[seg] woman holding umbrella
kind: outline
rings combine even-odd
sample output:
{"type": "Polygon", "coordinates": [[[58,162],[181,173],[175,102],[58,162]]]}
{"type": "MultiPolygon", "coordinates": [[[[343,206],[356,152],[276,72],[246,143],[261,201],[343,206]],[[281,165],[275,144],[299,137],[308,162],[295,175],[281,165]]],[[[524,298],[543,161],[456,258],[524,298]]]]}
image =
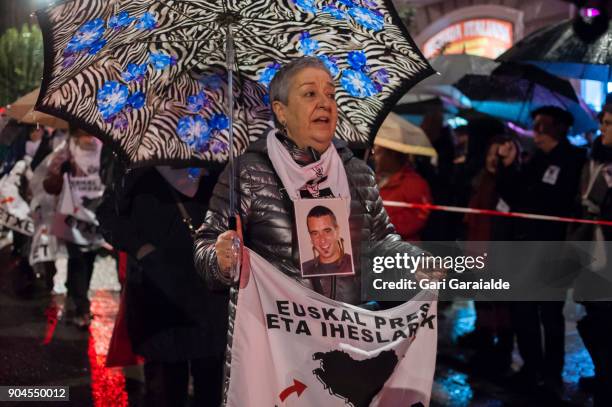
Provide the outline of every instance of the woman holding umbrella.
{"type": "MultiPolygon", "coordinates": [[[[244,244],[268,260],[284,273],[296,279],[306,286],[328,297],[352,304],[360,304],[361,280],[358,264],[355,275],[307,278],[300,278],[300,263],[292,203],[301,199],[316,198],[346,198],[350,204],[349,220],[354,259],[359,259],[360,243],[369,242],[369,249],[380,255],[390,252],[407,252],[416,256],[421,250],[405,242],[396,233],[382,204],[373,173],[363,161],[355,158],[345,143],[334,138],[338,116],[333,79],[325,65],[318,58],[304,57],[293,61],[279,70],[270,84],[270,99],[277,129],[269,133],[266,139],[252,143],[247,152],[238,158],[236,191],[238,198],[238,212],[244,231],[244,244]]],[[[216,285],[226,286],[232,284],[231,271],[237,262],[231,246],[238,233],[228,229],[230,215],[228,202],[230,171],[225,170],[214,190],[205,222],[200,229],[196,242],[195,258],[197,269],[216,285]]]]}

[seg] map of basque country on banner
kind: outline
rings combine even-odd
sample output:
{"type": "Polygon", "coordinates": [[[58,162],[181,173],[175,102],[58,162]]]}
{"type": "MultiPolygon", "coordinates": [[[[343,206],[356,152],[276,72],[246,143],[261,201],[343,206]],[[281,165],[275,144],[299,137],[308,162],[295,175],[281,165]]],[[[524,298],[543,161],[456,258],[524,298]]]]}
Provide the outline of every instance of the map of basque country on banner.
{"type": "Polygon", "coordinates": [[[351,406],[355,407],[376,406],[429,406],[435,366],[437,335],[437,292],[424,290],[411,301],[394,308],[382,311],[370,311],[329,299],[305,287],[283,274],[254,252],[246,250],[248,260],[245,264],[248,281],[245,286],[244,279],[239,293],[232,340],[230,378],[225,405],[233,407],[258,406],[351,406]]]}

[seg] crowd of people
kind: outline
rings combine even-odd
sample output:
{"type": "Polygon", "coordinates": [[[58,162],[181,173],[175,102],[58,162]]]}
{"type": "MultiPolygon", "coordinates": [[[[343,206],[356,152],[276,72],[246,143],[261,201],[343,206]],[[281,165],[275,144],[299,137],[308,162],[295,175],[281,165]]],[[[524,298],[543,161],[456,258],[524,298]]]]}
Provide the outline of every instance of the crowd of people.
{"type": "MultiPolygon", "coordinates": [[[[361,301],[361,251],[365,248],[379,254],[402,252],[419,255],[418,241],[513,241],[612,240],[611,227],[587,225],[570,228],[563,222],[520,220],[472,214],[468,215],[396,207],[385,209],[383,200],[593,219],[612,220],[612,105],[604,105],[599,117],[601,134],[588,149],[575,147],[566,139],[574,118],[559,107],[544,106],[533,111],[533,151],[523,148],[526,143],[493,118],[476,119],[454,131],[444,125],[441,112],[429,112],[421,126],[438,154],[438,162],[375,143],[369,164],[358,158],[346,143],[334,137],[338,115],[332,77],[320,59],[305,57],[280,68],[270,85],[270,100],[276,127],[237,158],[237,214],[229,212],[230,171],[213,165],[199,170],[162,166],[125,170],[99,140],[74,126],[67,133],[11,122],[4,128],[2,140],[11,140],[2,160],[1,174],[8,174],[19,161],[26,160],[30,170],[20,183],[23,198],[30,203],[35,230],[47,225],[58,253],[63,243],[68,261],[66,322],[85,329],[91,319],[87,294],[96,256],[102,251],[128,253],[127,279],[124,285],[128,332],[134,352],[143,357],[147,405],[184,405],[188,396],[188,382],[192,376],[195,404],[215,406],[221,402],[229,313],[237,303],[229,288],[235,285],[238,261],[237,239],[303,285],[329,298],[375,310],[390,304],[361,301]],[[292,203],[300,199],[338,198],[347,204],[355,275],[305,278],[302,274],[292,203]],[[78,218],[72,223],[63,218],[71,233],[58,233],[57,216],[69,187],[76,189],[83,184],[76,207],[96,219],[78,218]],[[233,216],[238,216],[238,230],[230,230],[233,216]],[[95,230],[79,228],[79,224],[95,224],[95,230]]],[[[515,339],[524,364],[511,381],[558,393],[562,382],[565,329],[563,302],[476,302],[476,331],[458,340],[460,345],[478,347],[473,363],[495,373],[510,373],[515,339]]],[[[582,380],[595,393],[595,406],[612,405],[612,345],[612,300],[585,302],[586,314],[577,327],[595,366],[595,377],[582,380]]],[[[54,255],[40,262],[31,262],[32,238],[13,231],[13,252],[19,263],[18,294],[29,295],[39,279],[47,291],[53,289],[54,255]]],[[[312,240],[313,250],[342,254],[329,257],[329,262],[347,261],[344,252],[312,240]]]]}

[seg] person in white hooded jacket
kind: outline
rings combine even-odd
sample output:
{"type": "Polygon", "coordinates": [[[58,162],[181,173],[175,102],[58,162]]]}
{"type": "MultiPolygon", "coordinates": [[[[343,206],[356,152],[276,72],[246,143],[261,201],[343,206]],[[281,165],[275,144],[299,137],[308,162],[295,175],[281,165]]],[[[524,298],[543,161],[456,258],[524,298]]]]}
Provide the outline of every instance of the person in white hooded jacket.
{"type": "MultiPolygon", "coordinates": [[[[72,127],[70,131],[70,136],[65,147],[57,150],[49,165],[46,178],[43,182],[43,186],[46,192],[53,195],[61,195],[64,181],[64,174],[69,174],[69,179],[90,177],[95,178],[99,177],[102,193],[105,176],[109,166],[100,164],[105,160],[102,153],[102,143],[93,136],[82,130],[72,127]]],[[[72,323],[79,327],[84,328],[89,325],[91,317],[89,307],[88,291],[97,250],[105,244],[101,236],[93,239],[89,242],[66,241],[66,246],[68,253],[68,268],[66,285],[67,289],[67,304],[63,319],[68,323],[72,323]]],[[[101,201],[101,192],[100,199],[87,202],[87,209],[93,212],[101,201]]]]}

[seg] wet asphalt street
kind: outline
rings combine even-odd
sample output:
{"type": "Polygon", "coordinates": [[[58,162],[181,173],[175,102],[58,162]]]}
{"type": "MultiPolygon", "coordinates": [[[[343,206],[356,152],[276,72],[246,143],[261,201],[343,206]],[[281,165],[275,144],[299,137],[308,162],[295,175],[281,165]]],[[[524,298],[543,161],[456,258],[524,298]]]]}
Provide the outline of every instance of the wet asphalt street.
{"type": "MultiPolygon", "coordinates": [[[[65,261],[59,261],[53,295],[27,299],[17,297],[14,293],[15,261],[6,247],[0,252],[0,385],[56,385],[69,386],[70,402],[38,402],[0,403],[0,405],[87,406],[142,406],[143,381],[141,369],[137,367],[125,368],[105,368],[106,356],[119,300],[119,289],[114,260],[110,257],[98,258],[91,287],[93,322],[87,331],[61,322],[64,300],[65,261]]],[[[494,378],[472,372],[468,362],[470,351],[458,348],[454,342],[457,337],[474,329],[474,307],[468,302],[454,304],[445,310],[440,322],[438,363],[432,398],[432,406],[588,406],[592,404],[589,396],[578,389],[578,377],[593,374],[592,364],[575,329],[575,307],[568,307],[568,320],[566,332],[566,359],[562,400],[554,403],[531,392],[525,393],[510,388],[504,378],[494,378]]],[[[515,350],[515,367],[520,366],[520,358],[515,350]]]]}

